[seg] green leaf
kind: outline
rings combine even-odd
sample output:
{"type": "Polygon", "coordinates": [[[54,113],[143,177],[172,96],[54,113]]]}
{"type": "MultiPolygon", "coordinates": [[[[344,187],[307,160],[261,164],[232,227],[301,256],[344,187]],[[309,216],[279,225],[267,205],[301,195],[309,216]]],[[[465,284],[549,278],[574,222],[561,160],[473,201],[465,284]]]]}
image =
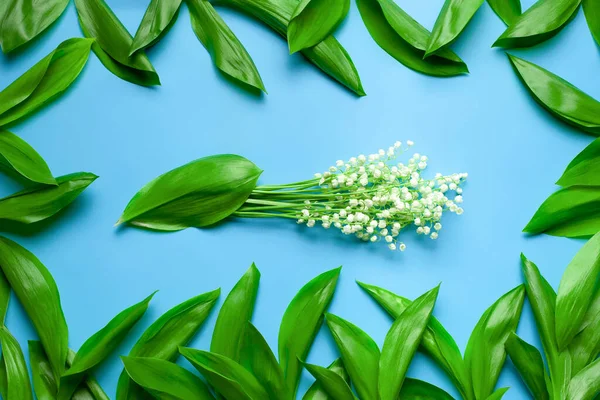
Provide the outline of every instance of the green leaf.
{"type": "Polygon", "coordinates": [[[37,400],[55,400],[58,389],[56,384],[51,365],[48,360],[40,341],[29,341],[28,344],[30,362],[32,375],[33,387],[37,400]]]}
{"type": "Polygon", "coordinates": [[[131,56],[138,51],[154,45],[168,30],[173,25],[177,18],[178,11],[183,0],[151,0],[149,5],[139,26],[130,49],[129,54],[131,56]]]}
{"type": "Polygon", "coordinates": [[[446,0],[435,23],[427,45],[427,49],[425,53],[425,58],[433,54],[447,46],[454,41],[465,28],[469,22],[483,3],[483,0],[446,0]]]}
{"type": "Polygon", "coordinates": [[[595,140],[573,159],[557,183],[559,185],[564,187],[577,185],[582,186],[600,186],[600,138],[595,140]]]}
{"type": "Polygon", "coordinates": [[[26,224],[38,222],[48,218],[56,214],[73,202],[97,177],[95,174],[81,172],[63,176],[56,178],[57,186],[39,185],[35,185],[0,200],[0,220],[9,220],[26,224]]]}
{"type": "Polygon", "coordinates": [[[443,77],[459,75],[468,72],[467,67],[461,59],[449,49],[444,49],[434,56],[423,59],[430,35],[427,30],[405,12],[393,0],[358,0],[357,4],[363,20],[371,36],[380,47],[405,66],[419,72],[430,75],[443,77]]]}
{"type": "Polygon", "coordinates": [[[4,126],[30,114],[64,92],[80,74],[88,59],[93,40],[77,38],[73,38],[63,42],[53,51],[7,87],[0,94],[0,126],[4,126]]]}
{"type": "Polygon", "coordinates": [[[139,51],[130,57],[130,50],[133,44],[133,39],[127,30],[109,7],[104,0],[75,0],[80,26],[85,36],[97,40],[91,48],[109,71],[123,79],[136,84],[145,86],[160,85],[159,78],[148,58],[143,51],[139,51]]]}
{"type": "Polygon", "coordinates": [[[294,398],[297,391],[302,368],[300,360],[306,359],[315,337],[322,324],[323,316],[331,301],[335,290],[341,267],[340,267],[321,274],[303,286],[289,304],[282,319],[279,332],[278,345],[279,361],[284,373],[287,386],[294,398]]]}
{"type": "Polygon", "coordinates": [[[502,399],[504,395],[509,389],[508,387],[503,387],[505,388],[500,388],[492,393],[488,398],[487,396],[487,400],[498,400],[502,399]]]}
{"type": "Polygon", "coordinates": [[[406,400],[454,400],[452,396],[440,388],[426,382],[419,380],[410,378],[406,378],[401,388],[399,399],[406,400]]]}
{"type": "Polygon", "coordinates": [[[42,263],[31,253],[16,243],[6,238],[0,236],[0,266],[12,289],[31,321],[37,332],[49,360],[54,376],[58,379],[64,370],[68,347],[68,329],[61,306],[59,293],[55,282],[50,273],[42,263]]]}
{"type": "MultiPolygon", "coordinates": [[[[347,52],[331,34],[316,46],[302,50],[302,54],[310,61],[323,71],[358,95],[363,97],[365,94],[357,70],[347,52]]],[[[297,0],[220,0],[221,4],[239,9],[260,20],[283,37],[287,39],[287,28],[292,15],[297,5],[297,0]]]]}
{"type": "Polygon", "coordinates": [[[4,167],[16,172],[25,178],[32,182],[52,185],[56,185],[56,181],[52,175],[48,166],[42,157],[26,142],[11,132],[0,129],[0,167],[4,167]]]}
{"type": "MultiPolygon", "coordinates": [[[[129,356],[134,357],[155,358],[173,362],[179,355],[179,347],[187,345],[193,338],[204,323],[217,301],[220,294],[220,288],[192,298],[174,307],[162,315],[146,329],[130,351],[129,356]]],[[[122,371],[118,382],[116,400],[126,400],[139,399],[144,394],[142,389],[130,380],[126,371],[122,371]]]]}
{"type": "Polygon", "coordinates": [[[239,364],[227,357],[218,354],[187,348],[181,348],[180,352],[206,379],[209,384],[228,400],[263,400],[269,398],[267,393],[254,376],[239,364]]]}
{"type": "Polygon", "coordinates": [[[216,223],[228,217],[244,204],[254,188],[262,171],[250,161],[238,155],[216,155],[199,159],[177,168],[158,177],[143,187],[129,202],[118,223],[128,222],[133,225],[156,230],[175,231],[191,227],[205,227],[216,223]]]}
{"type": "Polygon", "coordinates": [[[139,385],[143,387],[157,398],[164,398],[184,400],[209,400],[214,398],[205,383],[195,375],[174,363],[160,359],[141,357],[122,357],[125,368],[129,376],[139,385]]]}
{"type": "Polygon", "coordinates": [[[358,327],[343,319],[332,314],[326,314],[326,322],[339,350],[346,369],[356,389],[358,396],[362,399],[376,399],[378,396],[378,389],[377,385],[379,370],[380,351],[374,340],[358,327]]]}
{"type": "Polygon", "coordinates": [[[335,0],[331,1],[321,0],[301,0],[293,12],[287,30],[287,38],[291,54],[306,48],[312,47],[316,45],[332,34],[339,25],[345,18],[349,10],[350,0],[335,0]]]}
{"type": "Polygon", "coordinates": [[[17,341],[8,330],[4,326],[0,326],[0,342],[2,353],[2,361],[5,365],[6,369],[7,383],[7,387],[6,400],[33,400],[32,391],[27,367],[23,353],[17,341]]]}
{"type": "Polygon", "coordinates": [[[554,74],[532,63],[512,55],[507,55],[518,75],[536,101],[557,118],[579,129],[594,135],[600,135],[600,103],[568,82],[554,74]]]}
{"type": "Polygon", "coordinates": [[[346,381],[341,376],[327,368],[305,363],[304,365],[306,368],[315,378],[331,397],[337,400],[355,400],[355,396],[353,394],[351,389],[346,381]]]}
{"type": "Polygon", "coordinates": [[[518,337],[515,333],[511,333],[505,343],[505,348],[520,376],[533,396],[537,400],[546,400],[550,398],[546,387],[545,378],[545,369],[542,357],[538,350],[518,337]]]}
{"type": "Polygon", "coordinates": [[[596,0],[582,0],[583,9],[588,25],[593,37],[598,45],[600,45],[600,9],[598,8],[596,0]]]}
{"type": "Polygon", "coordinates": [[[9,303],[10,301],[11,289],[10,285],[0,268],[0,325],[4,325],[4,323],[8,309],[9,303]]]}
{"type": "Polygon", "coordinates": [[[525,296],[525,288],[521,285],[510,291],[498,299],[491,307],[486,310],[472,332],[465,353],[465,364],[470,374],[473,389],[476,399],[487,399],[493,392],[506,358],[505,342],[511,333],[515,332],[520,318],[525,296]]]}
{"type": "Polygon", "coordinates": [[[572,356],[572,373],[576,374],[592,361],[595,360],[600,353],[600,290],[598,290],[590,306],[587,310],[580,328],[580,332],[573,339],[569,347],[569,351],[572,356]]]}
{"type": "MultiPolygon", "coordinates": [[[[308,390],[302,398],[302,400],[336,400],[327,394],[324,388],[319,381],[315,381],[308,390]]],[[[328,366],[328,369],[337,374],[341,376],[348,385],[350,385],[350,379],[345,368],[341,358],[334,360],[334,362],[328,366]]]]}
{"type": "Polygon", "coordinates": [[[0,44],[4,53],[8,53],[29,42],[43,32],[53,23],[57,20],[67,7],[69,0],[46,0],[42,2],[38,2],[30,0],[4,0],[8,3],[4,12],[4,18],[0,13],[0,44]]]}
{"type": "Polygon", "coordinates": [[[385,337],[379,364],[379,376],[378,383],[380,400],[397,400],[409,366],[422,338],[436,301],[439,290],[439,286],[418,297],[395,321],[385,337]]]}
{"type": "MultiPolygon", "coordinates": [[[[464,399],[470,399],[474,397],[470,388],[470,383],[460,350],[452,337],[438,320],[433,316],[431,316],[420,345],[420,349],[430,356],[446,373],[450,377],[454,384],[461,394],[464,399]]],[[[368,294],[391,316],[396,320],[413,301],[397,295],[385,289],[375,286],[357,282],[360,287],[368,294]]]]}
{"type": "Polygon", "coordinates": [[[493,45],[494,47],[511,48],[530,47],[549,39],[555,35],[574,18],[577,13],[581,0],[538,0],[535,4],[518,17],[504,32],[496,41],[493,45]]]}
{"type": "Polygon", "coordinates": [[[600,233],[593,237],[581,248],[567,267],[561,280],[558,291],[556,305],[556,326],[555,331],[559,349],[563,350],[570,344],[574,336],[579,332],[586,313],[593,299],[600,274],[600,233]]]}
{"type": "Polygon", "coordinates": [[[509,26],[516,22],[518,18],[522,13],[520,0],[486,0],[496,14],[498,15],[507,26],[509,26]]]}
{"type": "Polygon", "coordinates": [[[569,385],[566,399],[571,400],[581,400],[594,399],[600,392],[600,359],[597,359],[573,377],[569,385]]]}
{"type": "Polygon", "coordinates": [[[546,233],[553,236],[572,237],[590,237],[600,231],[600,187],[571,186],[558,191],[549,196],[538,209],[523,231],[532,234],[546,233]]]}
{"type": "Polygon", "coordinates": [[[282,369],[280,367],[275,356],[264,338],[255,326],[248,322],[245,331],[244,329],[245,336],[243,340],[243,346],[241,351],[240,362],[248,371],[252,373],[267,392],[270,399],[292,399],[285,382],[282,369]]]}

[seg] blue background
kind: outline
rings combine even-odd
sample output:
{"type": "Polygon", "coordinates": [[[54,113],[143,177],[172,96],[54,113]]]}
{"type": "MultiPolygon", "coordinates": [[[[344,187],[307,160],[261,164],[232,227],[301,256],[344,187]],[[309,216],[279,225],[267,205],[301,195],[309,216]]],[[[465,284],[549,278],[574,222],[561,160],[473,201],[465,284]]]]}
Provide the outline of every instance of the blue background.
{"type": "MultiPolygon", "coordinates": [[[[87,170],[101,176],[71,207],[49,223],[6,233],[39,257],[56,278],[70,330],[70,346],[76,349],[118,312],[160,288],[148,312],[117,352],[125,355],[141,332],[162,313],[187,298],[222,286],[222,300],[253,260],[263,274],[253,321],[275,349],[280,318],[296,291],[319,272],[344,265],[331,311],[362,327],[381,345],[391,321],[355,284],[355,279],[382,286],[412,299],[442,281],[435,313],[464,350],[471,331],[485,309],[521,281],[518,255],[522,251],[538,264],[549,281],[556,286],[565,267],[582,242],[544,236],[528,238],[520,232],[543,200],[556,189],[553,184],[571,159],[592,139],[552,118],[530,98],[512,70],[503,51],[489,47],[506,27],[485,3],[453,47],[468,64],[471,75],[447,79],[433,78],[409,70],[381,50],[368,34],[353,3],[348,18],[336,35],[354,59],[368,96],[358,99],[299,56],[288,56],[286,43],[268,28],[237,12],[219,8],[219,12],[246,47],[261,73],[269,95],[257,98],[232,85],[218,73],[190,28],[188,9],[183,6],[177,22],[167,36],[148,53],[162,80],[162,87],[144,88],[122,81],[107,71],[93,54],[79,79],[65,95],[34,116],[10,128],[44,156],[55,175],[87,170]],[[240,153],[265,170],[260,182],[274,184],[306,179],[338,160],[370,152],[407,138],[416,141],[415,150],[430,157],[430,174],[468,171],[463,217],[447,216],[438,242],[408,234],[406,253],[392,253],[382,245],[364,245],[335,232],[301,227],[290,221],[233,220],[215,229],[163,234],[134,229],[117,229],[112,226],[133,194],[155,176],[197,158],[218,153],[240,153]]],[[[600,98],[600,55],[581,13],[556,37],[532,49],[513,52],[560,75],[596,98],[600,98]]],[[[66,38],[81,36],[73,4],[42,38],[16,56],[0,56],[0,87],[5,87],[66,38]]],[[[107,1],[132,34],[144,14],[148,2],[141,0],[107,1]]],[[[426,27],[431,28],[444,0],[401,1],[400,5],[426,27]]],[[[410,368],[409,375],[427,380],[457,394],[443,374],[420,354],[410,368]]],[[[24,346],[36,335],[16,300],[9,311],[7,325],[24,346]]],[[[308,361],[325,365],[338,356],[327,329],[321,329],[308,361]]],[[[121,364],[116,353],[96,373],[110,397],[114,397],[121,364]]],[[[512,386],[506,398],[519,399],[527,394],[509,361],[497,386],[512,386]]],[[[538,344],[530,309],[526,304],[518,334],[538,344]]],[[[207,350],[216,317],[214,312],[193,345],[207,350]]],[[[1,176],[0,195],[8,195],[20,187],[1,176]]],[[[307,389],[313,379],[304,371],[300,393],[307,389]]],[[[534,0],[523,0],[526,9],[534,0]]]]}

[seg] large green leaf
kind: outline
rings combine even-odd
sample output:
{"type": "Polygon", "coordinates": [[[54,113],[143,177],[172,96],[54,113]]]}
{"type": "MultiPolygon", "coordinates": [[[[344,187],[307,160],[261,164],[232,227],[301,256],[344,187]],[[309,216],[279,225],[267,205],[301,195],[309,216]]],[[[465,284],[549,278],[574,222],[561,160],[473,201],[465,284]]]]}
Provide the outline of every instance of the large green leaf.
{"type": "Polygon", "coordinates": [[[426,382],[419,380],[410,378],[406,378],[404,382],[398,399],[407,400],[454,400],[452,396],[440,388],[426,382]]]}
{"type": "Polygon", "coordinates": [[[168,30],[176,20],[177,16],[182,0],[151,0],[149,5],[139,26],[130,49],[129,54],[131,56],[138,51],[154,45],[168,30]]]}
{"type": "Polygon", "coordinates": [[[73,202],[97,177],[95,174],[81,172],[67,175],[56,178],[57,186],[39,185],[35,185],[7,197],[0,199],[0,220],[8,220],[28,224],[38,222],[48,218],[56,214],[73,202]]]}
{"type": "MultiPolygon", "coordinates": [[[[365,94],[357,70],[347,52],[333,36],[329,36],[315,46],[302,50],[304,56],[323,71],[358,95],[363,97],[365,94]]],[[[292,15],[298,4],[296,0],[220,0],[218,3],[239,9],[262,21],[283,37],[287,39],[287,28],[292,15]]]]}
{"type": "MultiPolygon", "coordinates": [[[[302,398],[302,400],[336,400],[328,394],[325,389],[319,381],[315,381],[308,390],[302,398]]],[[[328,369],[337,374],[341,376],[348,385],[350,385],[350,379],[348,375],[342,360],[337,358],[333,363],[328,366],[328,369]]]]}
{"type": "Polygon", "coordinates": [[[426,57],[433,54],[447,46],[454,41],[465,28],[482,4],[484,0],[446,0],[437,18],[427,45],[427,49],[425,55],[426,57]]]}
{"type": "Polygon", "coordinates": [[[213,61],[219,70],[243,84],[266,92],[265,88],[259,73],[249,54],[239,40],[214,9],[211,3],[206,0],[188,0],[193,31],[210,54],[213,61]]]}
{"type": "Polygon", "coordinates": [[[590,237],[600,231],[600,187],[571,186],[558,191],[549,196],[538,209],[523,231],[527,233],[536,234],[544,233],[555,236],[570,237],[590,237]]]}
{"type": "Polygon", "coordinates": [[[166,398],[184,400],[209,400],[214,398],[205,383],[195,375],[183,368],[171,362],[156,358],[136,357],[122,357],[125,369],[132,380],[159,399],[166,398]]]}
{"type": "Polygon", "coordinates": [[[542,42],[554,36],[576,16],[581,0],[538,0],[532,7],[527,10],[514,21],[495,42],[493,46],[507,48],[529,47],[542,42]]]}
{"type": "Polygon", "coordinates": [[[400,393],[409,366],[422,338],[435,304],[439,290],[439,286],[422,295],[409,305],[406,309],[393,323],[385,338],[380,357],[378,385],[380,400],[396,400],[400,393]]]}
{"type": "Polygon", "coordinates": [[[584,12],[588,25],[593,37],[598,45],[600,45],[600,9],[598,6],[597,0],[582,0],[583,8],[584,12]]]}
{"type": "Polygon", "coordinates": [[[263,400],[269,398],[267,393],[254,376],[242,366],[229,358],[218,354],[187,348],[180,348],[181,353],[206,379],[209,384],[228,400],[263,400]]]}
{"type": "Polygon", "coordinates": [[[92,48],[106,68],[119,77],[133,83],[146,86],[160,85],[159,78],[148,58],[143,51],[139,51],[130,57],[130,50],[133,44],[133,38],[104,0],[75,0],[80,26],[85,36],[97,39],[92,48]]]}
{"type": "Polygon", "coordinates": [[[532,63],[512,55],[507,55],[519,77],[535,100],[557,118],[583,131],[596,135],[600,135],[600,103],[568,82],[554,74],[532,63]]]}
{"type": "Polygon", "coordinates": [[[346,369],[356,389],[358,396],[363,399],[376,399],[378,396],[378,386],[377,388],[379,369],[380,351],[375,341],[357,326],[343,319],[332,314],[326,314],[326,322],[339,350],[346,369]]]}
{"type": "Polygon", "coordinates": [[[32,390],[27,367],[23,353],[19,344],[5,326],[0,326],[0,345],[2,352],[2,358],[1,362],[5,364],[7,381],[7,388],[5,400],[33,400],[32,390]]]}
{"type": "Polygon", "coordinates": [[[291,54],[306,48],[313,47],[322,41],[334,32],[337,27],[345,18],[348,12],[350,4],[350,0],[300,0],[293,12],[287,30],[287,38],[291,54]]]}
{"type": "Polygon", "coordinates": [[[303,364],[306,368],[315,378],[329,395],[336,400],[356,400],[349,385],[342,377],[330,369],[310,364],[303,364]]]}
{"type": "Polygon", "coordinates": [[[5,0],[7,4],[3,14],[0,14],[0,45],[4,53],[8,53],[29,42],[40,34],[59,18],[66,8],[70,0],[45,0],[40,2],[33,0],[5,0]]]}
{"type": "Polygon", "coordinates": [[[58,389],[53,373],[52,368],[49,362],[40,341],[29,341],[28,344],[29,356],[31,368],[31,372],[34,392],[38,400],[55,400],[58,389]]]}
{"type": "Polygon", "coordinates": [[[56,181],[52,175],[48,166],[42,157],[26,142],[14,134],[8,131],[0,129],[0,166],[16,172],[25,178],[32,182],[52,185],[56,185],[56,181]]]}
{"type": "Polygon", "coordinates": [[[16,243],[4,237],[0,237],[0,266],[13,291],[26,312],[37,332],[49,360],[54,376],[58,380],[64,371],[68,348],[68,329],[61,306],[59,293],[55,282],[50,273],[42,263],[31,253],[16,243]]]}
{"type": "Polygon", "coordinates": [[[572,373],[576,374],[591,362],[597,358],[600,353],[600,290],[597,290],[593,300],[585,315],[580,327],[581,330],[573,339],[569,347],[569,351],[572,357],[572,373]]]}
{"type": "Polygon", "coordinates": [[[521,14],[521,4],[520,0],[487,0],[488,3],[494,11],[503,21],[507,26],[509,26],[516,22],[516,21],[521,14]]]}
{"type": "Polygon", "coordinates": [[[454,76],[468,72],[467,67],[461,59],[449,49],[440,50],[439,54],[424,59],[425,51],[431,34],[427,30],[405,12],[393,0],[358,0],[357,4],[363,20],[370,34],[380,47],[401,63],[409,68],[422,73],[435,76],[454,76]]]}
{"type": "Polygon", "coordinates": [[[577,185],[582,186],[600,186],[600,138],[595,140],[572,160],[561,177],[557,182],[557,184],[564,187],[577,185]]]}
{"type": "Polygon", "coordinates": [[[203,227],[217,223],[235,212],[247,199],[254,188],[262,171],[250,161],[238,155],[216,155],[199,159],[177,168],[158,177],[143,187],[130,201],[119,221],[146,228],[169,231],[181,230],[190,227],[203,227]]]}
{"type": "MultiPolygon", "coordinates": [[[[173,362],[179,354],[179,347],[187,345],[195,335],[203,324],[216,303],[220,294],[220,288],[192,298],[174,307],[162,315],[146,329],[130,351],[129,356],[134,357],[155,358],[173,362]]],[[[144,394],[140,387],[130,380],[128,375],[124,370],[119,377],[116,400],[131,400],[141,398],[144,394]]]]}
{"type": "Polygon", "coordinates": [[[598,359],[582,370],[576,375],[574,376],[569,384],[566,400],[588,400],[595,399],[600,392],[600,359],[598,359]]]}
{"type": "Polygon", "coordinates": [[[327,309],[333,297],[341,267],[321,274],[303,286],[289,304],[282,319],[279,332],[278,344],[279,362],[282,367],[287,386],[294,398],[297,391],[301,372],[301,361],[306,359],[315,337],[322,324],[324,313],[327,309]]]}
{"type": "Polygon", "coordinates": [[[0,126],[4,126],[30,114],[64,92],[80,74],[88,59],[93,40],[78,38],[73,38],[63,42],[53,51],[7,87],[0,94],[0,126]]]}
{"type": "Polygon", "coordinates": [[[520,318],[525,296],[525,288],[521,285],[502,296],[491,307],[486,310],[472,332],[465,353],[465,363],[470,374],[474,394],[476,399],[486,399],[493,393],[500,373],[504,365],[506,356],[505,343],[510,334],[515,332],[520,318]]]}
{"type": "Polygon", "coordinates": [[[505,343],[506,350],[514,365],[530,392],[536,400],[546,400],[550,398],[546,387],[545,378],[545,370],[542,357],[538,350],[518,337],[515,333],[511,333],[505,343]]]}

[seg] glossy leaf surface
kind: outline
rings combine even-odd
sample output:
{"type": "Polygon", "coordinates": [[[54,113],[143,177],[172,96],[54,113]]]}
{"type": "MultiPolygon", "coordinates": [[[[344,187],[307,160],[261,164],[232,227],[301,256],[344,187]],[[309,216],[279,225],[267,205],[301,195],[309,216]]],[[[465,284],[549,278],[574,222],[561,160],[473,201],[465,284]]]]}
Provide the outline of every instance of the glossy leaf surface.
{"type": "Polygon", "coordinates": [[[7,380],[6,400],[16,399],[21,400],[33,400],[32,392],[27,365],[23,353],[19,344],[12,334],[9,332],[5,326],[0,326],[0,344],[2,352],[2,362],[4,363],[7,380]]]}
{"type": "Polygon", "coordinates": [[[488,3],[494,11],[503,21],[507,26],[509,26],[516,22],[516,21],[521,14],[522,13],[520,0],[487,0],[488,3]]]}
{"type": "Polygon", "coordinates": [[[544,400],[550,399],[546,386],[545,377],[545,369],[542,357],[538,350],[518,337],[515,333],[511,333],[505,343],[505,347],[508,354],[518,372],[528,389],[535,399],[544,400]]]}
{"type": "MultiPolygon", "coordinates": [[[[336,400],[327,393],[325,389],[319,381],[315,381],[308,390],[302,398],[302,400],[336,400]]],[[[348,385],[350,385],[350,378],[341,359],[341,358],[336,360],[327,367],[331,371],[336,373],[341,376],[348,385]]]]}
{"type": "Polygon", "coordinates": [[[447,46],[454,41],[465,28],[469,22],[483,3],[483,0],[446,0],[433,27],[431,35],[429,39],[425,56],[434,54],[441,49],[447,46]]]}
{"type": "Polygon", "coordinates": [[[402,386],[399,399],[406,400],[426,400],[430,399],[439,400],[455,400],[452,396],[442,389],[431,384],[420,380],[410,378],[406,378],[402,386]]]}
{"type": "Polygon", "coordinates": [[[294,53],[303,49],[311,47],[316,45],[334,32],[337,27],[345,18],[348,12],[350,4],[350,0],[300,0],[293,13],[287,29],[287,37],[290,53],[294,53]]]}
{"type": "Polygon", "coordinates": [[[583,321],[580,327],[580,332],[574,338],[569,347],[569,351],[572,357],[572,373],[576,374],[591,362],[596,359],[600,352],[600,291],[596,291],[594,298],[584,317],[583,321]]]}
{"type": "Polygon", "coordinates": [[[153,45],[161,38],[175,21],[182,2],[182,0],[151,0],[149,5],[139,26],[132,43],[129,53],[130,56],[137,52],[153,45]]]}
{"type": "Polygon", "coordinates": [[[25,178],[32,182],[51,185],[55,185],[56,181],[52,175],[48,166],[44,160],[29,144],[19,137],[11,132],[0,129],[0,166],[16,172],[25,178]]]}
{"type": "Polygon", "coordinates": [[[598,0],[582,0],[583,10],[591,33],[594,39],[599,46],[600,44],[600,7],[598,7],[598,0]]]}
{"type": "Polygon", "coordinates": [[[595,140],[573,159],[557,183],[559,185],[564,187],[577,185],[580,186],[600,186],[600,138],[595,140]]]}
{"type": "Polygon", "coordinates": [[[350,387],[342,377],[329,369],[311,364],[304,364],[306,368],[315,378],[329,395],[336,400],[354,400],[355,398],[350,387]]]}
{"type": "Polygon", "coordinates": [[[600,359],[597,359],[573,377],[569,385],[567,395],[567,400],[574,400],[595,399],[600,392],[600,359]]]}
{"type": "Polygon", "coordinates": [[[29,341],[28,346],[32,377],[33,387],[34,392],[38,400],[55,400],[58,389],[54,377],[52,369],[40,341],[29,341]]]}

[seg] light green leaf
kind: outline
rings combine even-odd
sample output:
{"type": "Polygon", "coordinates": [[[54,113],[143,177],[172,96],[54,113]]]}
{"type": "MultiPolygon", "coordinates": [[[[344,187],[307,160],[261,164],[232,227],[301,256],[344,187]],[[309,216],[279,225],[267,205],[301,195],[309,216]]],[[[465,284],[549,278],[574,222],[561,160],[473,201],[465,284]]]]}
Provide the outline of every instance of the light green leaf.
{"type": "Polygon", "coordinates": [[[573,377],[569,385],[566,400],[590,400],[596,398],[600,391],[600,359],[598,359],[590,364],[573,377]]]}
{"type": "Polygon", "coordinates": [[[57,20],[67,7],[69,0],[46,0],[42,2],[38,2],[33,0],[5,0],[7,3],[4,13],[0,13],[0,44],[4,53],[10,52],[29,42],[43,32],[53,23],[57,20]]]}
{"type": "Polygon", "coordinates": [[[581,130],[596,136],[600,135],[600,103],[565,80],[550,72],[532,63],[512,55],[508,55],[510,61],[521,80],[535,100],[555,117],[581,130]]]}
{"type": "Polygon", "coordinates": [[[2,361],[6,367],[7,385],[7,390],[5,400],[33,400],[32,390],[27,367],[23,353],[19,344],[9,331],[4,326],[0,326],[0,344],[2,352],[2,361]]]}
{"type": "MultiPolygon", "coordinates": [[[[179,347],[187,345],[202,326],[216,303],[220,294],[220,288],[192,298],[174,307],[162,315],[146,329],[130,351],[129,356],[134,357],[154,358],[169,361],[175,361],[179,354],[179,347]]],[[[119,377],[116,400],[130,400],[142,398],[144,391],[131,380],[124,370],[119,377]]]]}
{"type": "Polygon", "coordinates": [[[8,131],[0,129],[0,167],[4,167],[16,172],[25,178],[32,182],[52,185],[56,185],[56,181],[52,175],[48,166],[42,157],[26,142],[14,134],[8,131]]]}
{"type": "Polygon", "coordinates": [[[30,114],[64,92],[74,81],[79,75],[87,61],[93,41],[88,39],[74,38],[63,42],[53,51],[7,87],[0,94],[0,126],[6,125],[22,118],[30,114]]]}
{"type": "Polygon", "coordinates": [[[504,32],[496,41],[492,46],[496,47],[511,48],[530,47],[549,39],[555,35],[574,18],[578,10],[581,0],[538,0],[535,4],[516,19],[504,32]]]}
{"type": "Polygon", "coordinates": [[[180,352],[206,379],[209,384],[228,400],[263,400],[269,398],[267,393],[254,376],[239,364],[232,360],[224,356],[218,354],[187,348],[180,348],[180,352]]]}
{"type": "Polygon", "coordinates": [[[498,299],[491,307],[486,310],[472,332],[465,353],[465,364],[470,374],[473,389],[476,399],[486,399],[493,393],[500,373],[504,365],[506,355],[505,342],[511,333],[515,332],[520,318],[525,296],[525,288],[521,285],[510,291],[498,299]]]}
{"type": "Polygon", "coordinates": [[[452,396],[440,388],[426,382],[419,380],[410,378],[406,378],[401,388],[399,399],[406,400],[454,400],[452,396]]]}
{"type": "Polygon", "coordinates": [[[430,37],[427,46],[425,57],[432,55],[447,46],[454,41],[465,28],[469,22],[483,3],[483,0],[446,0],[435,23],[430,37]]]}
{"type": "Polygon", "coordinates": [[[559,185],[565,187],[577,185],[582,186],[600,186],[600,138],[595,140],[573,159],[557,183],[559,185]]]}
{"type": "Polygon", "coordinates": [[[129,54],[131,56],[139,50],[143,50],[155,44],[168,30],[174,23],[177,18],[178,11],[183,0],[151,0],[149,5],[139,26],[130,49],[129,54]]]}
{"type": "Polygon", "coordinates": [[[323,321],[323,315],[330,303],[334,294],[341,267],[321,274],[303,286],[289,304],[282,319],[279,332],[278,345],[279,361],[284,373],[287,386],[294,398],[297,391],[301,372],[301,360],[305,360],[309,352],[315,337],[323,321]]]}
{"type": "Polygon", "coordinates": [[[522,13],[520,0],[487,0],[488,3],[494,11],[503,21],[507,26],[509,26],[516,22],[516,21],[521,14],[522,13]]]}
{"type": "Polygon", "coordinates": [[[0,268],[0,325],[4,325],[4,323],[8,309],[11,293],[11,289],[10,285],[0,268]]]}
{"type": "Polygon", "coordinates": [[[96,39],[92,49],[107,69],[121,78],[133,83],[146,86],[160,85],[159,78],[148,58],[143,51],[139,51],[130,57],[130,50],[133,44],[133,38],[104,0],[75,0],[80,26],[85,36],[96,39]]]}
{"type": "Polygon", "coordinates": [[[533,396],[537,400],[546,400],[550,398],[546,387],[545,378],[545,369],[542,357],[538,350],[518,337],[515,333],[511,333],[505,343],[505,348],[520,376],[533,396]]]}
{"type": "Polygon", "coordinates": [[[128,222],[133,225],[151,229],[170,231],[181,230],[190,227],[204,227],[217,223],[235,212],[247,199],[254,188],[262,171],[250,161],[238,155],[216,155],[199,159],[163,174],[146,185],[134,196],[127,206],[118,223],[128,222]]]}
{"type": "Polygon", "coordinates": [[[377,382],[378,382],[380,351],[374,340],[358,327],[343,319],[332,314],[326,314],[326,322],[339,350],[346,369],[356,389],[358,396],[362,399],[376,399],[378,396],[378,391],[377,382]]]}
{"type": "Polygon", "coordinates": [[[16,243],[4,237],[0,237],[0,266],[14,293],[25,310],[37,332],[49,360],[54,376],[58,379],[64,371],[68,348],[68,331],[64,315],[61,307],[58,289],[55,282],[50,273],[42,263],[31,253],[16,243]]]}
{"type": "Polygon", "coordinates": [[[51,365],[48,360],[40,341],[29,341],[28,344],[30,362],[32,375],[33,387],[37,400],[55,400],[58,389],[56,384],[51,365]]]}
{"type": "Polygon", "coordinates": [[[572,356],[572,374],[576,374],[591,362],[597,358],[600,353],[600,290],[597,290],[593,300],[586,313],[580,327],[580,331],[573,339],[569,347],[569,351],[572,356]]]}
{"type": "Polygon", "coordinates": [[[287,36],[290,52],[292,54],[303,49],[315,46],[332,34],[339,25],[345,18],[348,12],[350,4],[350,0],[334,0],[330,1],[322,0],[301,0],[293,12],[287,30],[287,36]]]}
{"type": "Polygon", "coordinates": [[[393,323],[385,338],[381,353],[378,384],[380,400],[396,400],[400,393],[409,366],[422,338],[435,304],[439,290],[439,286],[422,295],[409,305],[406,309],[393,323]]]}
{"type": "Polygon", "coordinates": [[[73,202],[97,177],[95,174],[81,172],[63,176],[56,178],[57,186],[39,185],[35,185],[0,200],[0,220],[8,220],[28,224],[38,222],[48,218],[56,214],[73,202]]]}
{"type": "Polygon", "coordinates": [[[171,362],[156,358],[136,357],[122,357],[123,362],[126,370],[131,379],[151,393],[158,399],[164,398],[184,400],[209,400],[214,398],[205,383],[195,375],[183,368],[171,362]]]}
{"type": "Polygon", "coordinates": [[[310,364],[303,364],[306,368],[315,378],[331,397],[337,400],[355,400],[355,396],[353,394],[351,389],[344,379],[341,376],[327,368],[322,367],[310,364]]]}
{"type": "Polygon", "coordinates": [[[593,37],[598,45],[600,45],[600,9],[598,6],[597,0],[582,0],[583,9],[588,25],[593,37]]]}
{"type": "MultiPolygon", "coordinates": [[[[308,390],[302,398],[302,400],[336,400],[327,393],[325,389],[319,381],[315,381],[308,390]]],[[[334,362],[328,366],[328,369],[337,374],[340,375],[347,384],[350,385],[350,379],[345,368],[341,358],[334,360],[334,362]]]]}
{"type": "Polygon", "coordinates": [[[505,388],[500,388],[492,393],[488,398],[487,396],[487,400],[498,400],[502,399],[504,395],[509,389],[508,387],[503,387],[505,388]]]}

